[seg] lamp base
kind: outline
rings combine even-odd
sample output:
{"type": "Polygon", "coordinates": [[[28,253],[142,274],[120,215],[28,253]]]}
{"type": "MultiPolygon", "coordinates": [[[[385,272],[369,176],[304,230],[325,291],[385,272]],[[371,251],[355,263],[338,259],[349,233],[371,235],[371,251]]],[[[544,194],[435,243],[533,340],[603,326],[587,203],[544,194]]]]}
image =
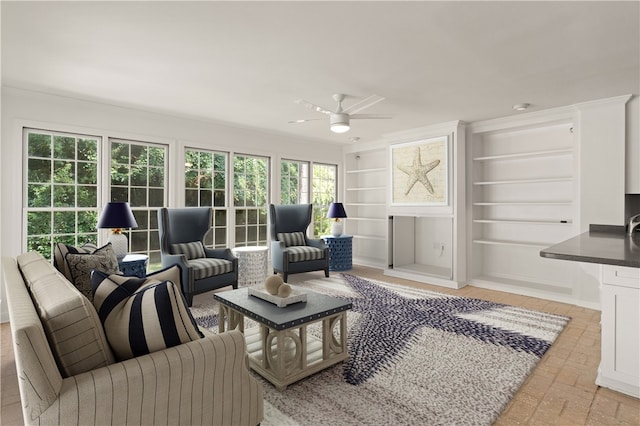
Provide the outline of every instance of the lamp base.
{"type": "Polygon", "coordinates": [[[332,224],[332,228],[331,233],[334,237],[338,237],[342,235],[343,231],[343,225],[341,221],[334,221],[332,224]]]}
{"type": "Polygon", "coordinates": [[[118,261],[122,260],[126,256],[128,252],[128,242],[127,238],[124,234],[120,233],[110,233],[108,240],[111,244],[118,261]]]}

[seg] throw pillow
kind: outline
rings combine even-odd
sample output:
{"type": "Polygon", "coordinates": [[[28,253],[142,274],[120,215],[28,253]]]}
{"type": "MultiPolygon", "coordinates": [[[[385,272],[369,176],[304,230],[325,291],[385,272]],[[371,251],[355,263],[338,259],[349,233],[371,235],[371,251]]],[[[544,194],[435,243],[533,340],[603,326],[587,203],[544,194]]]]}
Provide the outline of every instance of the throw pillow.
{"type": "Polygon", "coordinates": [[[90,300],[92,300],[91,271],[95,269],[102,271],[109,274],[114,274],[119,272],[118,262],[110,242],[108,244],[96,250],[92,253],[67,253],[65,258],[70,270],[72,279],[71,282],[75,285],[78,290],[90,300]]]}
{"type": "Polygon", "coordinates": [[[73,281],[69,267],[66,261],[66,253],[92,253],[99,248],[94,243],[86,243],[80,247],[77,247],[61,243],[57,243],[54,250],[54,267],[63,274],[70,282],[73,281]]]}
{"type": "Polygon", "coordinates": [[[277,233],[278,240],[283,241],[286,247],[295,246],[305,246],[306,244],[305,236],[303,232],[294,232],[290,233],[277,233]]]}
{"type": "Polygon", "coordinates": [[[94,290],[94,305],[103,324],[108,341],[119,360],[124,360],[182,344],[203,337],[198,328],[189,310],[179,285],[167,280],[163,281],[147,278],[127,277],[120,275],[110,275],[95,270],[92,274],[92,286],[94,290]]]}
{"type": "Polygon", "coordinates": [[[197,242],[181,243],[175,244],[171,244],[171,250],[172,254],[184,254],[187,258],[187,260],[202,258],[206,257],[205,256],[204,248],[202,242],[196,241],[197,242]]]}

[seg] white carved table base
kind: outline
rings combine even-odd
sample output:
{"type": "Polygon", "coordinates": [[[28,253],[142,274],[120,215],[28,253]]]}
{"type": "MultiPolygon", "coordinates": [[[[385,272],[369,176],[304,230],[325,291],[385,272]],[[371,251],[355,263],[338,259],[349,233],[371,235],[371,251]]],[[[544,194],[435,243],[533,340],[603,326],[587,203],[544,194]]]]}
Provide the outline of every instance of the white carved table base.
{"type": "Polygon", "coordinates": [[[279,331],[263,325],[244,330],[244,315],[228,306],[219,303],[219,331],[224,332],[226,323],[229,329],[237,328],[244,332],[251,368],[273,384],[280,391],[285,390],[288,385],[342,361],[347,358],[347,336],[346,315],[345,311],[310,322],[298,327],[287,328],[279,331]],[[307,326],[322,321],[322,338],[320,339],[307,333],[307,326]]]}

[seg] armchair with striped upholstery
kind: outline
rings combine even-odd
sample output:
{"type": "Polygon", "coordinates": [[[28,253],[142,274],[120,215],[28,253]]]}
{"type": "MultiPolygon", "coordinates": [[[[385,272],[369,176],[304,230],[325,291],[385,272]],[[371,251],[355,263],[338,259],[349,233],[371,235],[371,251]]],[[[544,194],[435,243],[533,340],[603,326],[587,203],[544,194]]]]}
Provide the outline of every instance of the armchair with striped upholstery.
{"type": "Polygon", "coordinates": [[[329,251],[323,239],[311,239],[306,236],[306,231],[312,219],[312,204],[286,205],[276,205],[270,204],[269,222],[271,241],[271,254],[274,273],[282,273],[284,282],[287,282],[288,275],[297,273],[324,270],[325,276],[329,278],[329,251]]]}
{"type": "Polygon", "coordinates": [[[207,207],[192,207],[190,208],[162,208],[158,210],[158,226],[162,264],[163,268],[177,264],[181,266],[183,273],[182,280],[183,292],[189,306],[191,307],[194,295],[231,285],[235,290],[238,285],[238,261],[229,248],[219,249],[206,248],[204,244],[206,234],[210,231],[212,223],[212,209],[207,207]]]}

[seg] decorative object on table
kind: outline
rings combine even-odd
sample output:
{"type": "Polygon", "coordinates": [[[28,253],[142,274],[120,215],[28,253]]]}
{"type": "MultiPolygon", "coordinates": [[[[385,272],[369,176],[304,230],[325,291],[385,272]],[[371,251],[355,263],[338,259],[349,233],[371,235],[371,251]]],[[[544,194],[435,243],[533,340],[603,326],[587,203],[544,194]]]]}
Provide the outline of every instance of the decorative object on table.
{"type": "Polygon", "coordinates": [[[398,205],[419,205],[442,206],[448,205],[449,185],[449,136],[443,136],[428,139],[394,145],[390,146],[392,188],[391,189],[391,204],[398,205]]]}
{"type": "Polygon", "coordinates": [[[329,269],[332,271],[344,271],[352,269],[352,236],[344,234],[338,237],[332,236],[324,236],[322,237],[329,249],[329,269]]]}
{"type": "Polygon", "coordinates": [[[329,254],[325,242],[321,239],[311,239],[306,236],[306,232],[312,220],[312,204],[278,205],[270,204],[269,225],[271,244],[271,256],[274,273],[282,273],[284,282],[287,282],[289,274],[293,274],[320,270],[324,270],[325,276],[329,278],[329,254]]]}
{"type": "Polygon", "coordinates": [[[128,203],[126,202],[108,202],[105,206],[100,216],[97,227],[100,228],[111,228],[111,233],[108,239],[112,246],[118,260],[123,259],[128,252],[128,241],[126,236],[122,232],[123,228],[137,228],[138,225],[128,203]]]}
{"type": "MultiPolygon", "coordinates": [[[[456,296],[367,279],[347,274],[334,274],[331,278],[313,279],[295,284],[296,288],[339,297],[352,302],[352,308],[347,314],[349,356],[345,362],[319,372],[295,384],[295,398],[283,398],[283,394],[270,386],[264,386],[264,401],[272,404],[285,419],[265,419],[265,424],[314,424],[319,423],[348,425],[379,424],[462,424],[491,425],[500,414],[568,322],[567,317],[472,298],[456,296]]],[[[217,310],[215,300],[208,299],[210,307],[199,306],[203,312],[217,310]]],[[[245,330],[259,326],[256,322],[245,320],[245,330]]],[[[309,334],[321,335],[319,330],[308,330],[309,334]]],[[[217,332],[217,326],[209,330],[217,332]]]]}
{"type": "Polygon", "coordinates": [[[343,231],[343,224],[340,219],[346,218],[347,216],[346,212],[342,203],[332,203],[329,208],[327,216],[329,218],[334,219],[332,223],[332,234],[334,237],[338,237],[342,235],[343,231]]]}
{"type": "Polygon", "coordinates": [[[306,293],[298,291],[293,291],[290,285],[286,284],[279,275],[272,275],[265,280],[264,285],[264,289],[256,288],[250,288],[248,294],[275,304],[279,307],[284,307],[290,304],[299,302],[306,301],[306,293]]]}
{"type": "Polygon", "coordinates": [[[192,305],[194,295],[228,286],[238,287],[238,260],[229,248],[214,248],[205,247],[204,242],[205,236],[211,231],[213,214],[212,207],[191,207],[189,208],[159,208],[158,213],[158,234],[160,242],[161,261],[163,268],[175,265],[180,265],[182,272],[182,290],[187,301],[188,307],[192,305]]]}

